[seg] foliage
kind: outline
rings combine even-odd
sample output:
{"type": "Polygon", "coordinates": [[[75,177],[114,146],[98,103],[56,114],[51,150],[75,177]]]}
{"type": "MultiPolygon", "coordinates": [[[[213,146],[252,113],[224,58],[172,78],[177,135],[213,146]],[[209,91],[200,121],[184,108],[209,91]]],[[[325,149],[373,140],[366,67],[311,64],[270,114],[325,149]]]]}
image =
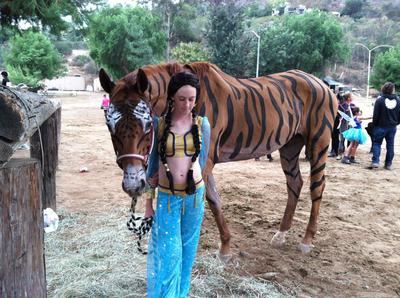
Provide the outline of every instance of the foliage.
{"type": "Polygon", "coordinates": [[[188,43],[181,43],[176,47],[172,50],[172,55],[173,59],[179,62],[184,63],[189,63],[199,61],[208,61],[209,59],[207,52],[205,51],[200,43],[192,42],[188,43]]]}
{"type": "Polygon", "coordinates": [[[34,0],[9,0],[0,2],[0,23],[2,27],[18,28],[19,21],[25,21],[35,27],[40,28],[49,28],[52,33],[58,34],[69,27],[69,24],[62,18],[70,15],[75,26],[83,24],[89,12],[89,8],[102,3],[104,0],[70,0],[56,1],[44,0],[40,1],[34,0]]]}
{"type": "Polygon", "coordinates": [[[354,18],[360,18],[362,15],[362,11],[365,1],[366,0],[346,0],[345,5],[341,13],[343,15],[347,15],[354,18]]]}
{"type": "Polygon", "coordinates": [[[54,41],[53,43],[55,47],[62,55],[66,56],[71,54],[73,49],[73,43],[69,41],[54,41]]]}
{"type": "Polygon", "coordinates": [[[327,13],[315,11],[301,15],[293,15],[278,19],[273,25],[264,29],[261,34],[260,73],[266,74],[283,71],[295,68],[308,72],[318,74],[329,61],[342,61],[348,56],[349,50],[348,45],[342,42],[342,38],[343,34],[341,25],[334,17],[327,13]]]}
{"type": "Polygon", "coordinates": [[[244,23],[243,25],[244,15],[243,8],[235,6],[235,4],[228,4],[226,5],[216,5],[211,8],[209,27],[206,36],[208,46],[212,62],[216,64],[225,72],[231,75],[243,77],[247,72],[246,66],[254,64],[248,61],[249,54],[251,33],[244,35],[244,23]]]}
{"type": "Polygon", "coordinates": [[[255,1],[246,6],[245,11],[246,16],[251,17],[249,18],[259,17],[268,16],[272,14],[272,5],[269,3],[262,5],[261,6],[260,1],[255,1]]]}
{"type": "Polygon", "coordinates": [[[377,89],[380,90],[380,88],[384,83],[389,81],[395,83],[396,89],[400,89],[400,43],[395,47],[386,52],[377,55],[373,67],[373,69],[370,80],[371,84],[377,89]]]}
{"type": "Polygon", "coordinates": [[[99,71],[99,69],[94,62],[94,61],[90,60],[92,61],[90,61],[84,65],[84,69],[85,73],[95,75],[97,75],[99,71]]]}
{"type": "Polygon", "coordinates": [[[81,67],[85,65],[87,63],[91,61],[91,58],[85,55],[76,55],[72,60],[72,64],[73,66],[77,66],[81,67]]]}
{"type": "Polygon", "coordinates": [[[400,3],[399,1],[396,3],[389,3],[384,5],[382,9],[385,14],[389,19],[399,22],[400,20],[400,3]]]}
{"type": "Polygon", "coordinates": [[[111,8],[106,8],[97,13],[91,18],[88,37],[88,44],[90,51],[90,55],[97,64],[106,68],[114,76],[118,78],[146,64],[156,63],[160,61],[165,47],[165,35],[161,31],[161,23],[159,19],[155,17],[146,9],[138,7],[134,8],[122,7],[118,6],[111,8]]]}
{"type": "Polygon", "coordinates": [[[61,56],[54,47],[50,40],[40,33],[29,30],[20,35],[18,35],[11,39],[9,43],[9,50],[4,57],[6,66],[9,73],[10,79],[13,84],[24,83],[33,86],[37,85],[38,82],[46,78],[49,79],[61,74],[64,70],[61,56]]]}

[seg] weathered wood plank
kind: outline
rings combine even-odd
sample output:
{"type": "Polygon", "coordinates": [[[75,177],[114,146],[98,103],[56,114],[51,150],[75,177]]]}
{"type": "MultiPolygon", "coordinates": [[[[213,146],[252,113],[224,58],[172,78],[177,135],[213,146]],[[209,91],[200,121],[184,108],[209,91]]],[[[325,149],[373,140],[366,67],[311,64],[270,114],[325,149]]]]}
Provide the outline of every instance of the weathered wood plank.
{"type": "Polygon", "coordinates": [[[43,221],[41,203],[41,188],[40,165],[38,161],[33,159],[13,159],[0,170],[0,283],[0,297],[46,297],[46,286],[43,247],[43,221]]]}
{"type": "Polygon", "coordinates": [[[41,124],[55,112],[61,106],[58,101],[30,92],[19,91],[5,86],[0,86],[0,166],[5,164],[10,158],[19,145],[25,141],[33,135],[41,124]]]}
{"type": "Polygon", "coordinates": [[[56,171],[58,164],[58,151],[60,138],[61,120],[61,107],[40,126],[40,130],[36,131],[30,140],[30,146],[31,157],[41,161],[43,174],[42,203],[43,209],[49,207],[56,211],[56,171]],[[42,145],[43,147],[43,153],[42,150],[42,145]]]}

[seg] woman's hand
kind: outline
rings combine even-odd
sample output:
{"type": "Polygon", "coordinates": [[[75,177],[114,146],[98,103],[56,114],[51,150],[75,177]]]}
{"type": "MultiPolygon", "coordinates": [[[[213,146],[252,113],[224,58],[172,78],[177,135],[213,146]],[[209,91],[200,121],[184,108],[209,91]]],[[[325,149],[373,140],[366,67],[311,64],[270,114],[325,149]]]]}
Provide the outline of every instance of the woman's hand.
{"type": "Polygon", "coordinates": [[[154,211],[152,201],[154,200],[150,199],[147,199],[146,201],[145,212],[144,217],[147,218],[154,216],[154,211]]]}
{"type": "Polygon", "coordinates": [[[158,183],[158,172],[156,173],[151,177],[148,178],[147,181],[150,187],[154,188],[157,187],[158,183]]]}

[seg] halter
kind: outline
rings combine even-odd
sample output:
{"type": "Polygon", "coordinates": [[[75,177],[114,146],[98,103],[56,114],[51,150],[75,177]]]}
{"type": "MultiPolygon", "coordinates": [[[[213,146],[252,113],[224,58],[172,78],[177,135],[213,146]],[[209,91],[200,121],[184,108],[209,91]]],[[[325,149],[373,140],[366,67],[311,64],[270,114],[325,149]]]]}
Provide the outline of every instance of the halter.
{"type": "Polygon", "coordinates": [[[125,154],[117,156],[116,161],[117,162],[125,158],[129,158],[141,160],[146,167],[148,163],[148,160],[150,154],[151,154],[154,144],[154,127],[152,123],[151,125],[151,135],[152,133],[151,140],[151,145],[149,151],[148,150],[147,154],[143,155],[131,153],[129,154],[125,154]]]}

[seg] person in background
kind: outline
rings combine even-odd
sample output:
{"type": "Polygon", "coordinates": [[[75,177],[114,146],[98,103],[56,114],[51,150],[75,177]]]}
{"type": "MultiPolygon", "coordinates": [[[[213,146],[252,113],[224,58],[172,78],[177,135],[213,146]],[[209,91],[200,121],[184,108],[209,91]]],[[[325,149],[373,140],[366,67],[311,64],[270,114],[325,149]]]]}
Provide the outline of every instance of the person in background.
{"type": "MultiPolygon", "coordinates": [[[[340,118],[341,118],[338,112],[335,118],[331,136],[331,150],[329,154],[328,153],[328,157],[337,157],[339,154],[339,137],[340,133],[339,130],[340,118]]],[[[339,93],[337,93],[338,105],[342,103],[343,99],[342,95],[339,93]]]]}
{"type": "Polygon", "coordinates": [[[105,95],[107,94],[104,94],[102,100],[101,107],[102,111],[103,109],[105,114],[106,114],[110,104],[110,99],[105,95]]]}
{"type": "MultiPolygon", "coordinates": [[[[345,139],[343,135],[343,132],[349,129],[349,127],[348,123],[345,119],[341,118],[340,117],[339,124],[339,143],[337,160],[341,160],[342,159],[342,155],[345,151],[345,139]]],[[[351,112],[350,114],[351,109],[355,107],[355,106],[352,102],[352,95],[350,92],[346,92],[343,96],[343,101],[339,105],[338,109],[349,116],[351,116],[351,112]]]]}
{"type": "Polygon", "coordinates": [[[345,131],[343,133],[344,138],[350,142],[350,144],[347,149],[343,157],[341,162],[347,164],[358,163],[355,158],[357,150],[359,144],[365,144],[368,138],[367,134],[362,128],[362,120],[367,120],[372,118],[370,117],[361,117],[361,110],[357,107],[352,108],[352,113],[354,116],[355,127],[352,127],[345,131]]]}
{"type": "Polygon", "coordinates": [[[369,168],[374,169],[379,167],[381,147],[384,138],[386,142],[386,154],[384,168],[388,170],[392,170],[392,163],[394,156],[394,141],[397,128],[396,127],[400,122],[400,101],[395,92],[395,85],[390,82],[386,82],[381,88],[381,93],[375,102],[373,116],[374,132],[372,150],[373,151],[372,162],[369,168]]]}
{"type": "Polygon", "coordinates": [[[2,79],[2,84],[3,86],[7,86],[7,83],[10,82],[8,78],[8,73],[6,71],[2,71],[1,74],[3,78],[2,79]]]}

